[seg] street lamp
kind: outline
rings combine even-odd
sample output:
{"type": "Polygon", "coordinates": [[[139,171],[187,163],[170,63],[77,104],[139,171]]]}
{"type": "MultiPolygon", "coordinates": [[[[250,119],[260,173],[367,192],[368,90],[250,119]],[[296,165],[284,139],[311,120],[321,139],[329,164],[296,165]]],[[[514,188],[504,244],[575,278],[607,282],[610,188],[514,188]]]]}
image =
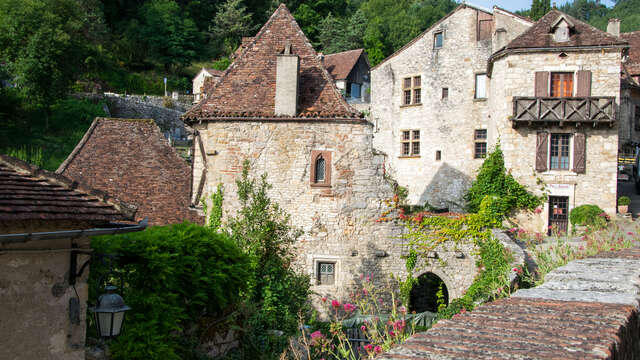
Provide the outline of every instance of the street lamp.
{"type": "Polygon", "coordinates": [[[89,310],[94,313],[98,332],[101,337],[109,338],[118,336],[120,334],[122,325],[124,321],[125,312],[131,309],[130,307],[125,304],[123,298],[114,292],[118,287],[109,285],[104,288],[108,292],[100,296],[95,307],[91,307],[89,310]]]}

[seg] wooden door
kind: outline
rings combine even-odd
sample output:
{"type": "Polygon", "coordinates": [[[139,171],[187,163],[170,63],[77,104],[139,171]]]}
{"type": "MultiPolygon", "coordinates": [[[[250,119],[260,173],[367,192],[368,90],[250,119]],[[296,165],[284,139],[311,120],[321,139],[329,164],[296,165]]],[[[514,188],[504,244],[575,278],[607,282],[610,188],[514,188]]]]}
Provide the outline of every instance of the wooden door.
{"type": "Polygon", "coordinates": [[[555,230],[561,234],[566,234],[568,227],[568,208],[569,198],[566,196],[549,196],[549,227],[548,234],[551,235],[553,230],[555,230]]]}

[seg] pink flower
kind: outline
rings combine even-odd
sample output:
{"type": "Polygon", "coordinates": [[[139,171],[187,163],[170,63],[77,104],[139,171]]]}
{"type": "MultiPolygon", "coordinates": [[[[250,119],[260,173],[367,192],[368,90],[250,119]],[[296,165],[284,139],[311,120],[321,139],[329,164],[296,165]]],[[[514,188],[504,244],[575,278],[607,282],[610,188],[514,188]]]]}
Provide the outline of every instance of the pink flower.
{"type": "Polygon", "coordinates": [[[364,346],[364,347],[367,352],[371,352],[373,350],[373,346],[372,344],[368,344],[364,346]]]}
{"type": "Polygon", "coordinates": [[[534,210],[534,211],[536,214],[540,214],[542,212],[542,208],[539,207],[534,210]]]}
{"type": "Polygon", "coordinates": [[[517,267],[515,267],[511,270],[514,272],[518,274],[518,275],[522,274],[523,271],[521,271],[523,270],[517,267]]]}
{"type": "Polygon", "coordinates": [[[548,226],[549,231],[550,230],[553,229],[553,226],[548,226]]]}
{"type": "Polygon", "coordinates": [[[508,230],[510,231],[508,232],[514,233],[518,230],[516,228],[512,228],[508,230]]]}
{"type": "Polygon", "coordinates": [[[334,299],[331,303],[332,307],[337,308],[339,308],[341,304],[340,303],[340,302],[334,299]]]}
{"type": "Polygon", "coordinates": [[[367,289],[363,289],[363,291],[362,291],[365,296],[369,295],[368,294],[368,290],[367,289]]]}
{"type": "Polygon", "coordinates": [[[374,351],[377,353],[382,353],[382,349],[378,344],[376,347],[375,345],[374,351]]]}
{"type": "Polygon", "coordinates": [[[632,232],[627,232],[628,235],[634,235],[634,233],[632,232]]]}
{"type": "Polygon", "coordinates": [[[327,298],[326,297],[322,297],[321,299],[324,304],[327,300],[327,298]]]}
{"type": "Polygon", "coordinates": [[[598,215],[601,217],[607,217],[607,214],[604,212],[603,212],[598,215]]]}
{"type": "Polygon", "coordinates": [[[320,330],[318,330],[310,334],[311,338],[314,339],[323,337],[323,335],[320,330]]]}
{"type": "Polygon", "coordinates": [[[407,310],[406,307],[402,306],[401,305],[398,309],[398,311],[402,314],[406,314],[407,310]]]}
{"type": "Polygon", "coordinates": [[[347,312],[351,312],[355,310],[356,308],[356,306],[352,304],[348,303],[344,304],[344,310],[347,312]]]}
{"type": "Polygon", "coordinates": [[[392,329],[391,331],[390,329],[389,334],[391,337],[395,337],[395,333],[392,329]]]}
{"type": "Polygon", "coordinates": [[[364,325],[363,324],[360,328],[361,331],[364,332],[366,331],[366,326],[364,325]]]}

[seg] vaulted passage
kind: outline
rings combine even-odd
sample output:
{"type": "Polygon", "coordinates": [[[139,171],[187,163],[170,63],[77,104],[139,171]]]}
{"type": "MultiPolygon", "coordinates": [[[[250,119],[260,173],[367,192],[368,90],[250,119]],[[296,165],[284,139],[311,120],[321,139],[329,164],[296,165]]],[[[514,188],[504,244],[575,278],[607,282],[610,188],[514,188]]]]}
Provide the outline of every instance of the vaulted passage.
{"type": "Polygon", "coordinates": [[[428,272],[418,277],[418,282],[412,289],[410,297],[410,310],[418,312],[430,311],[431,312],[437,312],[439,303],[438,300],[440,297],[440,303],[447,305],[449,300],[447,287],[442,279],[433,273],[428,272]]]}

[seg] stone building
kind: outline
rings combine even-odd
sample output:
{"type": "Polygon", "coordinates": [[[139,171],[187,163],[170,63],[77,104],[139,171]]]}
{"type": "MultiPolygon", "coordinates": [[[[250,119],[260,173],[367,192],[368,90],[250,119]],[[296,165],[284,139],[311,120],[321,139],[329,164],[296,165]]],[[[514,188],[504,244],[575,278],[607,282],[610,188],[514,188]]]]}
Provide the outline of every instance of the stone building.
{"type": "Polygon", "coordinates": [[[531,21],[496,7],[492,11],[467,4],[462,4],[449,14],[372,69],[371,118],[375,125],[374,147],[387,154],[387,170],[400,185],[408,188],[410,203],[458,211],[464,208],[463,193],[469,186],[487,151],[487,131],[490,120],[488,97],[487,62],[492,53],[533,25],[531,21]]]}
{"type": "Polygon", "coordinates": [[[620,36],[620,39],[628,42],[630,47],[626,57],[623,57],[622,66],[621,93],[621,100],[619,116],[620,119],[619,134],[620,149],[623,154],[636,154],[638,146],[640,146],[640,31],[625,33],[619,33],[620,22],[615,19],[611,19],[607,30],[614,35],[620,36]]]}
{"type": "Polygon", "coordinates": [[[179,156],[164,137],[155,122],[151,119],[96,118],[74,150],[60,166],[56,172],[86,185],[106,192],[119,200],[136,205],[138,209],[136,221],[148,217],[150,225],[164,225],[186,221],[203,223],[204,219],[191,206],[191,168],[187,162],[179,156]]]}
{"type": "Polygon", "coordinates": [[[334,80],[338,89],[343,93],[348,103],[353,104],[365,104],[370,102],[370,66],[366,52],[362,49],[357,49],[321,56],[323,59],[323,63],[334,80]]]}
{"type": "MultiPolygon", "coordinates": [[[[317,294],[345,297],[361,274],[375,273],[381,281],[391,274],[402,275],[405,270],[400,226],[390,223],[376,222],[385,208],[383,200],[393,197],[392,187],[383,176],[384,157],[372,148],[373,126],[347,104],[318,56],[285,5],[280,6],[256,35],[246,42],[218,83],[207,91],[206,98],[184,115],[184,121],[196,130],[193,167],[194,203],[209,197],[220,183],[225,187],[223,209],[226,216],[239,208],[235,180],[240,176],[243,160],[249,160],[253,177],[265,173],[272,186],[269,196],[291,215],[292,225],[305,231],[297,245],[297,262],[303,272],[311,276],[313,289],[317,294]]],[[[464,248],[465,257],[456,257],[453,251],[443,250],[439,256],[455,266],[443,267],[436,265],[420,268],[424,272],[431,271],[445,281],[451,298],[460,296],[471,283],[477,271],[472,248],[464,248]]]]}
{"type": "Polygon", "coordinates": [[[551,197],[539,212],[518,216],[518,224],[532,230],[545,232],[550,224],[566,230],[568,213],[573,207],[584,204],[596,204],[611,214],[615,213],[618,133],[617,109],[620,103],[620,70],[622,55],[628,46],[626,42],[554,9],[534,24],[496,7],[490,12],[463,3],[445,18],[372,70],[372,117],[378,123],[373,145],[389,154],[388,167],[400,184],[408,187],[411,201],[416,204],[429,204],[437,208],[463,209],[463,196],[487,153],[499,142],[504,153],[506,166],[519,182],[538,194],[545,193],[551,197]]]}
{"type": "Polygon", "coordinates": [[[194,98],[193,102],[196,103],[200,101],[202,97],[202,92],[205,85],[205,80],[216,82],[218,81],[223,71],[203,67],[193,79],[192,82],[192,90],[194,98]]]}
{"type": "Polygon", "coordinates": [[[90,251],[90,236],[144,230],[144,225],[128,225],[112,223],[121,220],[132,220],[136,207],[112,201],[103,193],[86,187],[60,175],[39,169],[29,164],[4,155],[0,155],[0,335],[1,340],[0,358],[15,360],[50,359],[81,360],[85,358],[85,340],[88,291],[88,267],[76,278],[69,275],[78,273],[89,256],[77,254],[75,269],[72,260],[76,250],[90,251]]]}

